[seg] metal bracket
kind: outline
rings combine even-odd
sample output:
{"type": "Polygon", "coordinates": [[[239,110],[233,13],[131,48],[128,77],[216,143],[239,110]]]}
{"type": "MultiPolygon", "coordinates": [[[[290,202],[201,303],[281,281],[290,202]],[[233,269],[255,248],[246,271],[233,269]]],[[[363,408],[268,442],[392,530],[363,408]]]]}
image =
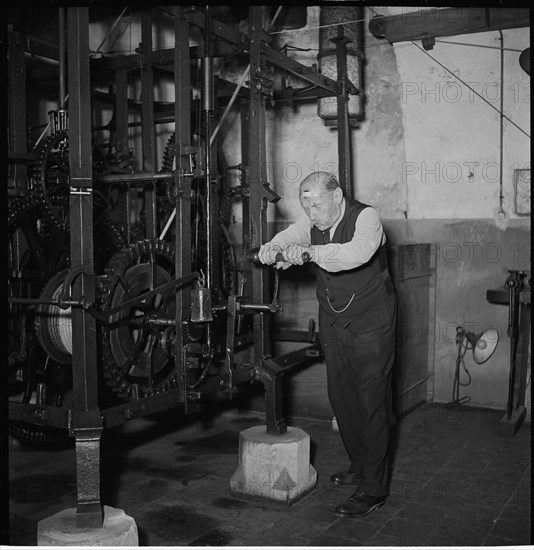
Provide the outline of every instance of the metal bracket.
{"type": "Polygon", "coordinates": [[[274,204],[278,202],[281,198],[270,186],[270,185],[267,181],[262,184],[266,193],[266,197],[269,201],[270,202],[274,204]]]}
{"type": "Polygon", "coordinates": [[[284,373],[284,369],[269,357],[264,357],[262,361],[262,365],[256,369],[256,378],[264,384],[265,392],[266,422],[266,430],[268,434],[281,435],[287,432],[287,426],[282,413],[282,378],[284,373]]]}
{"type": "Polygon", "coordinates": [[[184,169],[182,163],[179,169],[183,170],[180,174],[184,177],[191,177],[196,176],[203,172],[204,168],[203,163],[203,158],[200,147],[188,146],[182,146],[178,148],[181,152],[180,156],[182,160],[186,159],[186,163],[187,167],[184,169]]]}
{"type": "MultiPolygon", "coordinates": [[[[58,301],[60,309],[66,309],[74,303],[71,292],[72,292],[72,286],[74,281],[79,275],[83,274],[94,277],[95,275],[93,266],[86,266],[82,265],[70,270],[65,279],[58,297],[58,301]]],[[[82,296],[79,305],[85,308],[89,307],[90,303],[88,298],[82,296]]]]}

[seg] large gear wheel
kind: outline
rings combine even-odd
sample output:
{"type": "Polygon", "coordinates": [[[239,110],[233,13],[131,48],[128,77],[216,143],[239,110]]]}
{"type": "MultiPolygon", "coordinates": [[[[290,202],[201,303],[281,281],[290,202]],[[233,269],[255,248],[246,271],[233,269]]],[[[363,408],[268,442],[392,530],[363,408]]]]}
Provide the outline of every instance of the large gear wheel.
{"type": "MultiPolygon", "coordinates": [[[[42,308],[24,304],[10,303],[8,319],[8,372],[9,399],[28,404],[35,394],[39,384],[46,384],[46,404],[53,406],[61,406],[72,385],[71,358],[65,351],[65,339],[61,337],[70,327],[70,321],[58,307],[52,315],[40,315],[42,308]]],[[[35,190],[22,197],[11,200],[8,209],[8,288],[10,297],[28,299],[56,297],[70,265],[70,238],[68,227],[61,228],[51,220],[48,208],[41,192],[35,190]]],[[[120,228],[112,223],[106,211],[101,211],[93,220],[95,273],[102,273],[112,255],[125,246],[126,241],[120,228]]],[[[58,432],[64,438],[64,430],[57,431],[42,427],[10,422],[9,429],[13,436],[35,442],[47,442],[55,439],[58,432]]],[[[68,208],[69,197],[58,195],[55,200],[68,208]]]]}
{"type": "MultiPolygon", "coordinates": [[[[100,333],[101,354],[103,362],[103,373],[107,383],[120,398],[127,400],[150,395],[164,391],[177,384],[177,376],[172,346],[166,345],[170,340],[167,327],[150,323],[154,316],[175,318],[175,291],[168,291],[151,299],[137,303],[114,314],[101,324],[100,333]]],[[[172,244],[159,240],[146,240],[132,244],[112,257],[106,269],[106,275],[102,277],[99,292],[99,307],[103,311],[118,307],[122,304],[172,280],[174,276],[174,249],[172,244]]]]}

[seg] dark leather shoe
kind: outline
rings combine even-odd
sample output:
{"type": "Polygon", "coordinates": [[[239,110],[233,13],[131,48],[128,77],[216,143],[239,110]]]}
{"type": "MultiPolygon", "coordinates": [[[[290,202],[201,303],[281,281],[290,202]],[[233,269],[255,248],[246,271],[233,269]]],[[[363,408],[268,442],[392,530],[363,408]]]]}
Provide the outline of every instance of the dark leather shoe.
{"type": "Polygon", "coordinates": [[[360,480],[359,474],[351,472],[340,472],[334,474],[330,477],[330,481],[335,484],[340,485],[357,485],[360,480]]]}
{"type": "Polygon", "coordinates": [[[337,506],[335,510],[335,514],[340,517],[362,517],[383,506],[386,500],[386,496],[378,497],[368,495],[362,492],[356,492],[345,502],[337,506]]]}

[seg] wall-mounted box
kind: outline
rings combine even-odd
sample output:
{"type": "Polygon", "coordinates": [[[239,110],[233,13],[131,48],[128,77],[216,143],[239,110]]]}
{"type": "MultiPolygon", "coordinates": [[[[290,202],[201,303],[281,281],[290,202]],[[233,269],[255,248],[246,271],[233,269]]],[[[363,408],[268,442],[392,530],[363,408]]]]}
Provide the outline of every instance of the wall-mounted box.
{"type": "Polygon", "coordinates": [[[531,175],[531,169],[514,169],[514,190],[515,212],[519,215],[530,215],[531,210],[530,205],[531,191],[530,193],[531,175]]]}

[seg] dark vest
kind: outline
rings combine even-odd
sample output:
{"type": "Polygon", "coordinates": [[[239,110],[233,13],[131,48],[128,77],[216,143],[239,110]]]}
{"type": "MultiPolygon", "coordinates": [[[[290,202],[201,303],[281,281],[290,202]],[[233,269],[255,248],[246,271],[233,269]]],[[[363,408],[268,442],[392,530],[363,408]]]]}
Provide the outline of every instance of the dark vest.
{"type": "MultiPolygon", "coordinates": [[[[329,272],[316,265],[317,283],[316,287],[319,304],[326,314],[344,326],[348,325],[354,318],[362,314],[373,305],[387,298],[393,291],[392,283],[388,272],[385,246],[381,246],[366,264],[353,269],[339,272],[329,272]]],[[[369,206],[353,199],[345,197],[345,212],[331,239],[332,243],[345,243],[351,241],[354,235],[356,221],[362,210],[369,206]]],[[[323,231],[312,226],[311,233],[311,245],[326,245],[323,231]]]]}

